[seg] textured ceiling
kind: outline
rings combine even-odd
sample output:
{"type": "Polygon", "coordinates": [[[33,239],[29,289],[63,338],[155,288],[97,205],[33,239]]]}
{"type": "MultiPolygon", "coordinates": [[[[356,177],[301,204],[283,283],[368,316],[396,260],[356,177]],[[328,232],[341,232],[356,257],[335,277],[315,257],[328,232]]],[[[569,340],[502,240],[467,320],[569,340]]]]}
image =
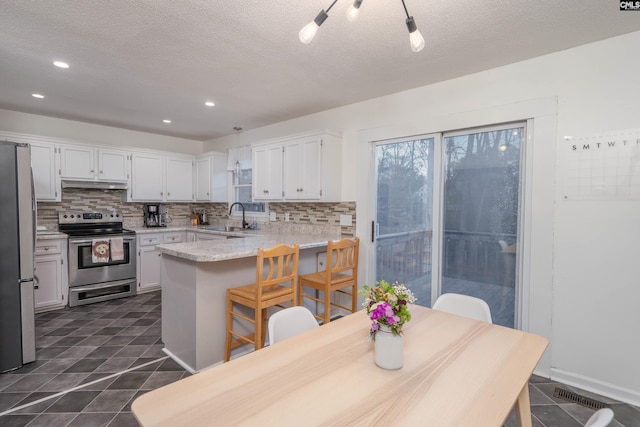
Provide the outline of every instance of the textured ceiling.
{"type": "Polygon", "coordinates": [[[484,0],[480,1],[404,0],[426,40],[426,48],[418,53],[411,52],[401,0],[364,0],[358,21],[350,24],[344,14],[351,0],[338,0],[312,43],[304,46],[298,39],[298,30],[332,2],[328,0],[4,0],[0,4],[0,108],[95,123],[203,141],[233,133],[233,126],[249,129],[511,63],[622,34],[640,30],[639,14],[618,11],[618,2],[598,0],[484,0]],[[62,71],[51,64],[56,58],[70,62],[71,68],[62,71]],[[35,91],[47,96],[40,100],[30,97],[35,91]],[[205,100],[215,101],[215,108],[204,107],[205,100]],[[165,118],[173,120],[169,125],[162,123],[165,118]]]}

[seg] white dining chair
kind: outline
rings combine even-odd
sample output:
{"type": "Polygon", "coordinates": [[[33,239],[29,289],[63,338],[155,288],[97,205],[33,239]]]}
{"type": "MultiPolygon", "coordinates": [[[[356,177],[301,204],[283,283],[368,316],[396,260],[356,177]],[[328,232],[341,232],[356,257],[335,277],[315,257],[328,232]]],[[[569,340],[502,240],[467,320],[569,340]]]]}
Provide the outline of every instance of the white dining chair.
{"type": "Polygon", "coordinates": [[[443,311],[478,320],[483,321],[488,323],[492,323],[491,311],[488,305],[484,300],[475,297],[459,294],[451,293],[441,294],[440,296],[433,305],[432,309],[443,311]]]}
{"type": "Polygon", "coordinates": [[[594,413],[583,427],[605,427],[610,424],[614,417],[614,412],[609,408],[602,408],[594,413]]]}
{"type": "Polygon", "coordinates": [[[294,306],[279,311],[270,316],[268,322],[268,328],[269,346],[306,331],[310,330],[319,326],[318,322],[312,312],[306,308],[301,306],[294,306]]]}

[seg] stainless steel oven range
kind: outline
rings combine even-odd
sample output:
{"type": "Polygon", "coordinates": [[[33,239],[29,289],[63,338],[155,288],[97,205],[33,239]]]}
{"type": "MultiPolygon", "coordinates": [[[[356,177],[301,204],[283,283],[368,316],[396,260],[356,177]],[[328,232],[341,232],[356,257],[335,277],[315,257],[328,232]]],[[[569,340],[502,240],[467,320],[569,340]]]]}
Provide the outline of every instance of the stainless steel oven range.
{"type": "Polygon", "coordinates": [[[59,216],[59,230],[69,236],[68,243],[69,307],[136,295],[136,240],[135,231],[123,229],[123,217],[121,212],[61,212],[59,216]]]}

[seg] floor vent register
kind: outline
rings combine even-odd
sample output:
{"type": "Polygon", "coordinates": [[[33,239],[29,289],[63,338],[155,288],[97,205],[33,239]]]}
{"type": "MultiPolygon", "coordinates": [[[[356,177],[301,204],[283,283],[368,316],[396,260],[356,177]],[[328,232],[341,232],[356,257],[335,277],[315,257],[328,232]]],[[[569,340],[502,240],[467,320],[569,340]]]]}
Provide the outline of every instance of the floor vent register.
{"type": "Polygon", "coordinates": [[[554,391],[554,397],[560,398],[571,402],[579,404],[583,406],[597,410],[608,406],[604,403],[595,399],[589,398],[573,392],[563,389],[557,386],[554,391]]]}

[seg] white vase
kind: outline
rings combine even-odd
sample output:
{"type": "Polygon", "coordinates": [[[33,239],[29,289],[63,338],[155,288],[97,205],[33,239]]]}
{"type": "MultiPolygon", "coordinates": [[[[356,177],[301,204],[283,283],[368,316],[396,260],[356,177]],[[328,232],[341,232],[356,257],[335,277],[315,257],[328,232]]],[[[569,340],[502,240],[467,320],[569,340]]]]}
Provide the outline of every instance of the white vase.
{"type": "Polygon", "coordinates": [[[403,344],[402,339],[402,335],[394,335],[388,327],[381,326],[379,330],[376,333],[374,347],[376,365],[384,369],[392,370],[399,369],[403,366],[403,359],[402,348],[403,344]]]}

